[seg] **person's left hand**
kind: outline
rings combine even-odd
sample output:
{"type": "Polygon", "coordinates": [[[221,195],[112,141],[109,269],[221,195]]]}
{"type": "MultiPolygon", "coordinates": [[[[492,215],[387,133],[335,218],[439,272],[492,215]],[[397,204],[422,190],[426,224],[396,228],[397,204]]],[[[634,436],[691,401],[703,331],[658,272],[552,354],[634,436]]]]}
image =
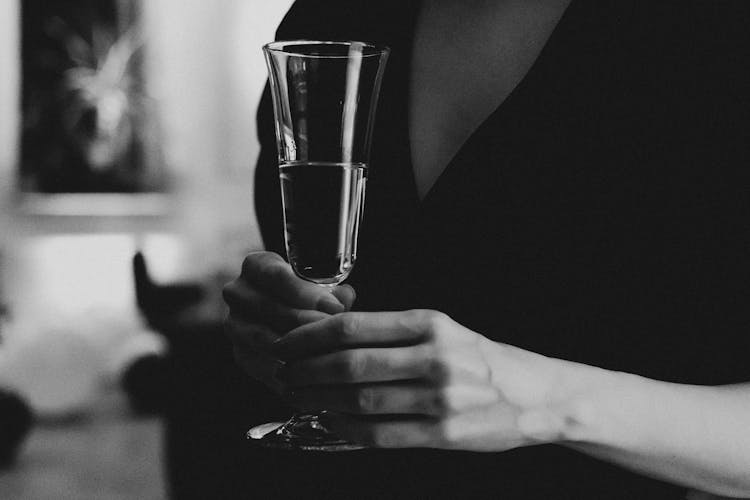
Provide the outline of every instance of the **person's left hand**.
{"type": "Polygon", "coordinates": [[[444,314],[435,311],[416,310],[407,312],[342,313],[295,329],[279,340],[272,349],[279,358],[286,360],[286,366],[279,375],[288,388],[284,398],[292,405],[307,410],[328,410],[326,425],[344,438],[374,447],[425,447],[482,451],[500,451],[519,446],[552,440],[555,435],[547,435],[547,422],[540,422],[533,408],[543,405],[546,391],[552,375],[544,361],[548,358],[494,342],[460,325],[444,314]],[[531,415],[531,425],[541,432],[534,441],[518,427],[523,415],[531,415]]]}

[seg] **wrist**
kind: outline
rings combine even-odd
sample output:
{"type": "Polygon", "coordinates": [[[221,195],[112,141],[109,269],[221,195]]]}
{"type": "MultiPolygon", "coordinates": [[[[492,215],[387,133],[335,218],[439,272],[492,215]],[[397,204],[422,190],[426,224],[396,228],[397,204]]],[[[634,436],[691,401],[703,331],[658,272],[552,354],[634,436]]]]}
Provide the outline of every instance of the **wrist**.
{"type": "Polygon", "coordinates": [[[612,428],[620,407],[630,404],[628,394],[636,394],[632,387],[640,377],[540,355],[510,346],[498,344],[499,355],[495,357],[493,373],[494,385],[517,410],[516,425],[524,443],[528,445],[561,443],[592,443],[603,444],[613,441],[612,428]]]}
{"type": "Polygon", "coordinates": [[[506,401],[516,409],[516,426],[524,445],[563,443],[569,444],[582,443],[605,445],[616,445],[625,438],[618,430],[627,427],[625,422],[620,422],[622,417],[643,406],[638,398],[640,387],[647,379],[626,373],[611,371],[578,363],[548,357],[508,345],[487,341],[484,352],[490,368],[493,385],[506,401]]]}
{"type": "Polygon", "coordinates": [[[588,367],[548,357],[509,345],[489,341],[485,342],[484,355],[490,367],[492,383],[505,404],[514,409],[516,429],[523,446],[529,445],[557,443],[569,439],[575,432],[575,419],[570,416],[576,412],[572,408],[577,402],[576,396],[581,390],[585,379],[581,371],[588,367]]]}
{"type": "Polygon", "coordinates": [[[615,377],[605,371],[574,363],[552,358],[546,358],[548,364],[545,389],[542,398],[530,405],[521,407],[517,419],[518,430],[529,444],[556,444],[585,441],[594,437],[597,428],[596,403],[600,394],[607,393],[609,386],[615,385],[615,377]]]}
{"type": "Polygon", "coordinates": [[[554,360],[559,363],[559,374],[555,377],[547,404],[525,416],[519,418],[522,424],[527,425],[533,431],[534,419],[548,423],[555,438],[549,442],[573,445],[592,445],[610,447],[620,447],[628,445],[625,441],[638,439],[639,434],[638,429],[632,428],[628,415],[639,412],[642,405],[639,396],[639,388],[647,379],[623,372],[617,372],[560,360],[554,360]],[[541,417],[535,412],[543,412],[541,417]]]}

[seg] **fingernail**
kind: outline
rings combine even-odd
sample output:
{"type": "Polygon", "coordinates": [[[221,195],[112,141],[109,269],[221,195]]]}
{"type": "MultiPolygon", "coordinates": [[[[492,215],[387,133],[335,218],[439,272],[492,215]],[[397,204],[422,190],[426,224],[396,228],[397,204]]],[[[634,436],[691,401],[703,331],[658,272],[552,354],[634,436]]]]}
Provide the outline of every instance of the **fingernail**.
{"type": "Polygon", "coordinates": [[[331,295],[326,295],[319,300],[316,306],[316,310],[330,314],[335,314],[343,312],[345,308],[340,302],[331,295]]]}

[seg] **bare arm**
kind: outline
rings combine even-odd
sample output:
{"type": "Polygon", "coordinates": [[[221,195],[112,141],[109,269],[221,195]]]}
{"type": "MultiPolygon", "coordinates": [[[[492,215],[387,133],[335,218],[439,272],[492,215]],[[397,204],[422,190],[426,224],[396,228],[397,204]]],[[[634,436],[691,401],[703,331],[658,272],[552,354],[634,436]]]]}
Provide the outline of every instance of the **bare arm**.
{"type": "MultiPolygon", "coordinates": [[[[316,288],[305,290],[306,284],[296,283],[287,265],[276,256],[262,253],[248,258],[243,276],[226,289],[231,311],[228,329],[241,363],[253,375],[284,395],[289,403],[305,409],[332,410],[330,426],[343,437],[373,446],[390,448],[423,447],[492,452],[545,443],[557,443],[653,477],[718,495],[750,498],[750,384],[717,387],[677,385],[547,357],[490,340],[436,311],[326,314],[311,310],[325,295],[316,288]],[[283,371],[277,372],[278,362],[266,371],[259,353],[285,361],[283,371]],[[305,310],[281,307],[270,296],[286,296],[285,301],[305,310]],[[254,310],[253,321],[241,319],[254,310]],[[380,414],[380,419],[360,418],[380,414]]],[[[339,310],[347,309],[353,299],[353,291],[341,288],[339,310]]]]}
{"type": "Polygon", "coordinates": [[[640,473],[700,490],[727,496],[750,497],[750,384],[715,387],[680,385],[656,381],[629,374],[618,373],[556,360],[546,360],[558,365],[558,383],[547,407],[529,411],[519,416],[519,427],[530,440],[551,438],[590,455],[613,462],[640,473]]]}
{"type": "Polygon", "coordinates": [[[567,446],[642,474],[713,494],[750,497],[750,385],[706,387],[672,384],[552,358],[491,341],[437,312],[412,311],[400,313],[347,313],[291,331],[279,345],[277,353],[289,360],[286,381],[292,385],[292,402],[304,407],[310,405],[342,412],[334,423],[335,429],[353,439],[378,447],[429,447],[481,451],[501,451],[521,446],[550,443],[567,446]],[[375,423],[355,416],[359,414],[391,414],[393,419],[375,423]],[[396,415],[429,415],[430,419],[416,421],[396,415]],[[411,389],[405,382],[417,378],[422,381],[411,389]],[[324,384],[342,383],[336,391],[324,384]],[[401,380],[397,386],[383,384],[401,380]],[[372,350],[376,343],[386,348],[372,350]]]}

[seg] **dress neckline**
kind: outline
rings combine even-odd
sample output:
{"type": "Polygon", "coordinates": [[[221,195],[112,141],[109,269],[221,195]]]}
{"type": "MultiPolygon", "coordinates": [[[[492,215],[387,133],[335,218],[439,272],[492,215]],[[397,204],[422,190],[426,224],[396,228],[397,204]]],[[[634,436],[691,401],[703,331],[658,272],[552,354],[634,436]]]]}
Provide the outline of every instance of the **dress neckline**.
{"type": "MultiPolygon", "coordinates": [[[[441,190],[446,178],[451,175],[458,160],[480,133],[488,124],[502,115],[502,111],[511,106],[518,98],[518,94],[522,92],[544,64],[551,50],[558,45],[566,27],[577,14],[577,10],[582,2],[578,0],[571,0],[547,39],[538,55],[525,74],[507,96],[469,135],[452,156],[423,197],[420,199],[416,182],[416,177],[412,160],[412,143],[409,130],[410,122],[408,101],[406,106],[407,112],[406,128],[407,162],[409,167],[411,183],[410,192],[416,205],[421,208],[431,203],[437,192],[441,190]]],[[[415,28],[419,11],[424,3],[420,1],[415,6],[415,13],[412,17],[410,35],[405,39],[406,67],[405,88],[407,95],[411,87],[412,71],[415,37],[415,28]]]]}

